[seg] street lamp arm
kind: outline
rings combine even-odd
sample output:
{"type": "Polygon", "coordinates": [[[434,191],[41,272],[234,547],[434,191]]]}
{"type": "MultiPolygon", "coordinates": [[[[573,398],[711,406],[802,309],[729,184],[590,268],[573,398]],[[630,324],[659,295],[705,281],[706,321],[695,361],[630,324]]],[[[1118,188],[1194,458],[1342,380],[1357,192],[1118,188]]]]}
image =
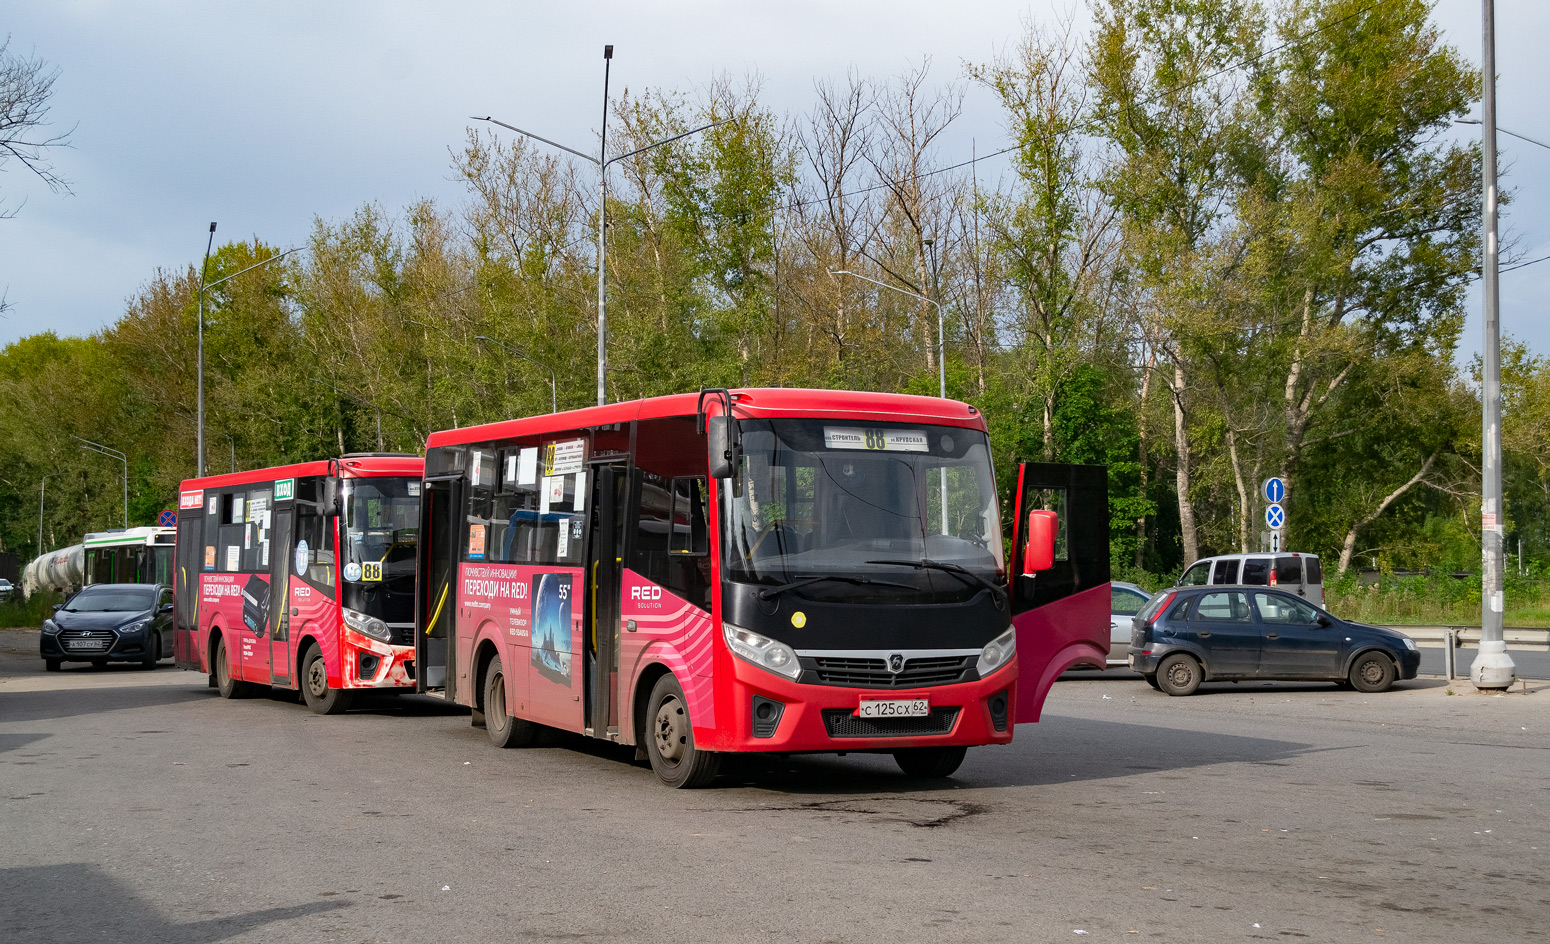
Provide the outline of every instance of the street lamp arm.
{"type": "Polygon", "coordinates": [[[928,303],[934,306],[940,311],[942,306],[934,300],[923,295],[847,270],[837,270],[829,269],[829,275],[846,275],[899,293],[928,303]]]}
{"type": "Polygon", "coordinates": [[[551,413],[557,413],[557,375],[553,368],[506,344],[486,336],[476,336],[476,340],[495,345],[549,372],[551,376],[551,413]]]}
{"type": "Polygon", "coordinates": [[[471,120],[480,120],[489,122],[567,152],[588,161],[593,164],[601,166],[598,156],[589,155],[533,133],[487,116],[471,116],[471,120]]]}
{"type": "Polygon", "coordinates": [[[73,435],[70,437],[84,444],[84,448],[115,458],[121,461],[127,461],[127,457],[123,452],[73,435]]]}
{"type": "Polygon", "coordinates": [[[638,155],[647,151],[697,133],[708,130],[733,121],[733,118],[726,118],[655,142],[627,153],[609,159],[605,162],[605,166],[638,155]]]}
{"type": "Polygon", "coordinates": [[[295,247],[269,257],[261,261],[213,282],[204,285],[201,292],[230,280],[242,274],[275,261],[299,250],[302,247],[295,247]]]}

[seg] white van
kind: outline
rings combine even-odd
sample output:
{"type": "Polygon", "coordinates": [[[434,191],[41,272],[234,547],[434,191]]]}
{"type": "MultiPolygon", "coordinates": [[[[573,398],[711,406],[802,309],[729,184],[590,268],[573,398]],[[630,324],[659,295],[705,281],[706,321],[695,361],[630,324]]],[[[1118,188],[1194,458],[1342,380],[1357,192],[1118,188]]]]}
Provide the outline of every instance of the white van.
{"type": "Polygon", "coordinates": [[[1316,555],[1301,553],[1276,554],[1230,554],[1204,558],[1191,565],[1179,578],[1176,586],[1183,587],[1226,584],[1231,585],[1270,586],[1297,593],[1321,608],[1324,604],[1324,591],[1320,558],[1316,555]]]}

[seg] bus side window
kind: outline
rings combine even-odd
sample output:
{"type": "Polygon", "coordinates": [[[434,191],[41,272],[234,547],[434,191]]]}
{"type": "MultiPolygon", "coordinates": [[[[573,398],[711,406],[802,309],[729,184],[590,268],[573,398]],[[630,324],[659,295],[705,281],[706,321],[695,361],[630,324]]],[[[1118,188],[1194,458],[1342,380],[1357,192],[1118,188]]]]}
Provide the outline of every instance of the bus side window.
{"type": "Polygon", "coordinates": [[[636,461],[642,475],[629,566],[642,576],[706,611],[711,607],[710,563],[708,552],[709,510],[703,437],[697,434],[692,416],[640,421],[638,428],[636,461]]]}

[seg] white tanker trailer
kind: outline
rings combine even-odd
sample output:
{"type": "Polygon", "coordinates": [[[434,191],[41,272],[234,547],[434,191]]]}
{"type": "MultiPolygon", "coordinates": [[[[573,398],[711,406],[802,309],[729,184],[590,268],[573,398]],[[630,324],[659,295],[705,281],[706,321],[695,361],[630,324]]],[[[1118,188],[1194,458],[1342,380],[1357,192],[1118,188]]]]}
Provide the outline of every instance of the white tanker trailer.
{"type": "Polygon", "coordinates": [[[84,565],[84,544],[77,544],[64,548],[50,551],[36,558],[27,565],[22,574],[21,585],[24,596],[29,597],[40,590],[69,593],[83,586],[85,574],[84,565]]]}

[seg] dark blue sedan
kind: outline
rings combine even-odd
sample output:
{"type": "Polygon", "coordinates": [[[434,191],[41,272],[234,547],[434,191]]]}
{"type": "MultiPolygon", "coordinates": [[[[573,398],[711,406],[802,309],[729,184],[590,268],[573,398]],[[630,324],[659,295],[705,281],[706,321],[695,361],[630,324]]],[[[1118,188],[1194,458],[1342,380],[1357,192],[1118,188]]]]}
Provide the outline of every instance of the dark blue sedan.
{"type": "Polygon", "coordinates": [[[1274,589],[1209,586],[1160,592],[1133,620],[1128,663],[1155,688],[1175,697],[1194,693],[1205,680],[1327,680],[1365,692],[1384,692],[1398,679],[1414,679],[1421,659],[1413,639],[1399,632],[1341,620],[1297,596],[1274,589]]]}

